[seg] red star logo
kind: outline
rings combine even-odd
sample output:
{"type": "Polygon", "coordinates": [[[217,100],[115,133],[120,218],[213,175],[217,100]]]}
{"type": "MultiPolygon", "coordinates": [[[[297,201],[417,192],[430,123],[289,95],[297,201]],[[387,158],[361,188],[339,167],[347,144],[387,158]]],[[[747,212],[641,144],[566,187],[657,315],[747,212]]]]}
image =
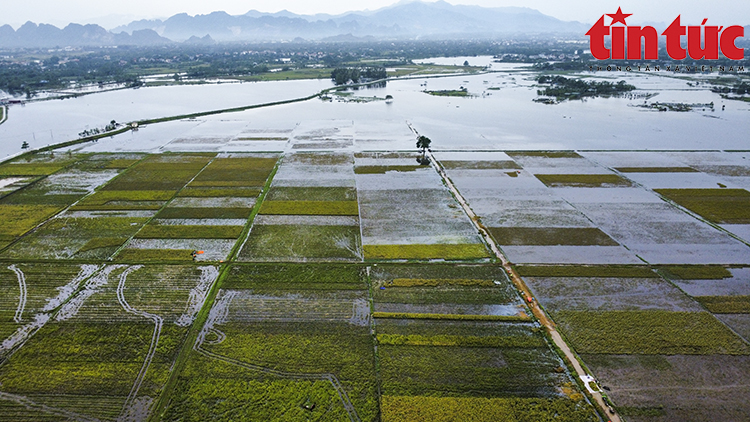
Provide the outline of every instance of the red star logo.
{"type": "Polygon", "coordinates": [[[628,17],[633,15],[631,14],[625,14],[622,12],[620,7],[618,7],[617,13],[613,14],[607,14],[607,16],[611,17],[613,20],[611,24],[612,25],[613,25],[619,22],[627,26],[627,24],[624,20],[628,17]]]}

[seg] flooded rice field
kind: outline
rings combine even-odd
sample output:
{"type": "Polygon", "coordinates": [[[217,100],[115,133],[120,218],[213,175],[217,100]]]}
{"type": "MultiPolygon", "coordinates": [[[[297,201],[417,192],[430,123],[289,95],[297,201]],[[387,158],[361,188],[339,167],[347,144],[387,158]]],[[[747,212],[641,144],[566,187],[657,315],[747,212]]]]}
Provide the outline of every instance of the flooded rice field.
{"type": "MultiPolygon", "coordinates": [[[[741,149],[747,147],[743,136],[750,128],[750,104],[739,101],[725,100],[709,90],[710,85],[694,83],[706,79],[703,75],[662,72],[609,72],[583,73],[585,77],[611,81],[625,80],[637,87],[636,94],[626,97],[592,98],[549,105],[532,102],[537,96],[536,73],[519,66],[493,63],[490,73],[457,76],[423,77],[390,81],[384,88],[365,88],[350,92],[351,98],[393,96],[393,101],[325,101],[321,99],[153,125],[109,139],[104,139],[88,148],[92,151],[181,151],[200,150],[223,151],[277,151],[289,149],[388,150],[408,148],[409,135],[401,123],[410,122],[420,133],[435,139],[435,148],[470,150],[585,149],[598,150],[635,150],[658,149],[692,150],[741,149]],[[350,129],[315,145],[305,142],[310,122],[330,122],[325,126],[336,127],[335,122],[348,121],[350,129]],[[687,112],[660,112],[639,108],[645,102],[713,103],[715,107],[687,112]],[[432,96],[422,91],[458,90],[464,87],[469,95],[465,97],[432,96]]],[[[0,127],[0,158],[20,152],[23,141],[36,148],[77,138],[77,134],[87,129],[102,128],[112,120],[127,122],[288,100],[312,95],[332,86],[327,79],[277,82],[160,87],[95,94],[72,99],[36,102],[10,108],[8,121],[0,127]]],[[[489,58],[475,58],[483,63],[489,58]]]]}
{"type": "MultiPolygon", "coordinates": [[[[750,405],[736,398],[750,394],[750,157],[747,150],[748,104],[727,101],[674,75],[596,74],[597,78],[624,78],[659,101],[715,102],[714,111],[654,112],[635,107],[644,97],[593,99],[550,105],[535,103],[533,72],[494,64],[495,73],[395,81],[382,88],[352,92],[347,101],[319,100],[154,124],[110,138],[0,163],[0,286],[6,294],[0,296],[0,414],[15,420],[45,420],[52,416],[78,420],[176,420],[250,414],[265,421],[281,413],[293,420],[374,420],[405,408],[482,409],[505,415],[517,412],[575,422],[598,420],[575,368],[566,364],[544,327],[548,316],[606,393],[614,410],[629,420],[742,420],[750,405]],[[430,161],[414,147],[417,134],[432,138],[430,161]],[[454,90],[467,87],[468,98],[431,96],[423,90],[454,90]],[[393,94],[394,102],[348,100],[393,94]]],[[[123,91],[11,108],[11,120],[0,127],[0,158],[17,153],[24,139],[36,147],[45,142],[65,140],[91,125],[309,96],[331,85],[327,80],[290,83],[220,85],[123,91]]]]}
{"type": "MultiPolygon", "coordinates": [[[[513,262],[531,263],[608,264],[750,264],[749,239],[739,234],[749,221],[744,215],[717,214],[713,208],[730,203],[720,197],[725,194],[737,206],[747,200],[747,192],[729,176],[703,173],[691,167],[693,153],[619,152],[530,152],[486,153],[488,161],[482,161],[462,153],[436,152],[436,157],[445,164],[446,172],[513,262]]],[[[726,160],[737,163],[734,153],[713,153],[727,155],[726,160]]]]}

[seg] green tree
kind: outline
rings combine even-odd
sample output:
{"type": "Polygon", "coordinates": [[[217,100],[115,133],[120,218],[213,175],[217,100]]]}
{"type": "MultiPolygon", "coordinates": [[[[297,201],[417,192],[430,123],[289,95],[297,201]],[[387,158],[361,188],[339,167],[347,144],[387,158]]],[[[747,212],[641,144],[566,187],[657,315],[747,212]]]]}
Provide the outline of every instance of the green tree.
{"type": "Polygon", "coordinates": [[[417,139],[416,147],[422,149],[422,153],[421,157],[417,159],[422,165],[427,165],[429,162],[425,155],[426,154],[426,150],[430,147],[431,141],[428,137],[420,135],[417,139]]]}
{"type": "Polygon", "coordinates": [[[417,145],[416,143],[417,148],[418,148],[422,149],[422,151],[424,155],[426,149],[430,147],[431,143],[431,141],[428,137],[421,135],[420,135],[417,140],[417,145]]]}

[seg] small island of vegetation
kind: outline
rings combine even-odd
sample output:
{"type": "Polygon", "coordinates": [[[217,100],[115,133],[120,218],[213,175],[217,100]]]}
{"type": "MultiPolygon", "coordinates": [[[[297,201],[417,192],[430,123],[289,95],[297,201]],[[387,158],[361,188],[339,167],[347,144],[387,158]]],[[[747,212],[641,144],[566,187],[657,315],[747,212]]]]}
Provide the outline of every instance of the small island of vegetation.
{"type": "Polygon", "coordinates": [[[426,90],[422,92],[435,96],[460,97],[468,97],[469,95],[467,88],[461,87],[457,90],[442,90],[430,91],[426,90]]]}
{"type": "Polygon", "coordinates": [[[714,110],[714,103],[679,103],[657,102],[645,103],[637,107],[664,112],[668,111],[683,112],[687,112],[695,110],[714,110]]]}
{"type": "Polygon", "coordinates": [[[728,85],[720,86],[716,85],[711,88],[711,92],[719,93],[723,99],[738,100],[748,102],[750,102],[750,83],[743,81],[738,81],[732,85],[728,85]]]}
{"type": "Polygon", "coordinates": [[[536,78],[538,84],[545,85],[550,85],[542,89],[537,91],[538,95],[552,98],[538,99],[534,101],[546,103],[554,103],[566,100],[577,99],[581,99],[587,97],[606,97],[618,95],[635,90],[636,87],[628,84],[623,80],[616,83],[607,82],[587,81],[580,79],[567,78],[562,76],[554,75],[543,75],[536,78]]]}

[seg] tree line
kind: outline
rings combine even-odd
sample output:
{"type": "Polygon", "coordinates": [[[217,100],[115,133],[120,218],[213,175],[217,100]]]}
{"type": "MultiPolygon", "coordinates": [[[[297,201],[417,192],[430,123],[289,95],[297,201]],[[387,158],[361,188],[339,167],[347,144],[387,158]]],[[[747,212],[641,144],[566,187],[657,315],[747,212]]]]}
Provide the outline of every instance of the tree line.
{"type": "Polygon", "coordinates": [[[383,79],[387,78],[387,73],[385,68],[381,67],[366,67],[362,68],[354,67],[338,67],[333,70],[331,74],[331,78],[336,85],[342,85],[350,82],[355,83],[364,82],[383,79]]]}

